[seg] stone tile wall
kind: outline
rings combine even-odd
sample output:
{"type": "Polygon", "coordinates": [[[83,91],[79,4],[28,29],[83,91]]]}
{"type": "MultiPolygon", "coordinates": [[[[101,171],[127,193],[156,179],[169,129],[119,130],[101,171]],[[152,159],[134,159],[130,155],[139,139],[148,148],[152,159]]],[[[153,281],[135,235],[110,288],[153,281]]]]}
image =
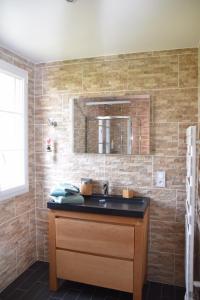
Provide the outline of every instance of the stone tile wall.
{"type": "Polygon", "coordinates": [[[120,193],[125,186],[129,186],[142,195],[148,195],[151,199],[148,263],[148,279],[169,284],[183,285],[184,281],[184,212],[185,190],[185,155],[186,151],[185,142],[185,130],[189,125],[198,123],[198,114],[197,49],[181,49],[179,50],[150,52],[133,54],[40,64],[36,66],[35,79],[35,150],[36,182],[36,216],[37,238],[37,258],[43,260],[48,260],[47,230],[47,213],[46,204],[49,192],[53,185],[60,181],[66,181],[79,185],[81,177],[92,177],[95,182],[95,191],[102,191],[102,180],[108,180],[110,185],[110,193],[120,193]],[[71,153],[72,136],[70,127],[71,119],[69,108],[69,99],[73,96],[83,97],[118,96],[134,95],[139,93],[151,95],[151,155],[133,156],[86,154],[75,154],[71,153]],[[155,188],[155,174],[157,170],[166,170],[166,188],[155,188]],[[45,149],[47,136],[51,136],[55,139],[57,146],[57,153],[47,153],[45,149]],[[58,122],[58,126],[53,133],[47,124],[48,117],[53,117],[58,122]]]}
{"type": "Polygon", "coordinates": [[[28,71],[29,80],[28,83],[29,87],[28,92],[29,134],[29,192],[21,196],[19,196],[0,202],[0,291],[15,279],[36,260],[36,238],[35,215],[35,185],[34,146],[34,78],[34,65],[30,62],[0,47],[0,59],[13,64],[28,71]]]}

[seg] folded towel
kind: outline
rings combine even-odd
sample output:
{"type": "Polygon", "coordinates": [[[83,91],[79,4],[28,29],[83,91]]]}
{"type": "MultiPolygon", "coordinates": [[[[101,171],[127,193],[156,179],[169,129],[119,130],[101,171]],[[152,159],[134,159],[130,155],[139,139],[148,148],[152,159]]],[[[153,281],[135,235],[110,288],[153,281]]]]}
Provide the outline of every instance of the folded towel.
{"type": "Polygon", "coordinates": [[[79,194],[75,195],[73,195],[65,197],[61,196],[55,197],[51,196],[51,198],[54,202],[58,203],[62,204],[60,203],[73,204],[83,204],[84,202],[84,197],[79,194]]]}
{"type": "Polygon", "coordinates": [[[52,196],[57,197],[61,196],[65,197],[79,193],[79,188],[73,185],[66,183],[62,183],[53,188],[50,194],[52,196]]]}

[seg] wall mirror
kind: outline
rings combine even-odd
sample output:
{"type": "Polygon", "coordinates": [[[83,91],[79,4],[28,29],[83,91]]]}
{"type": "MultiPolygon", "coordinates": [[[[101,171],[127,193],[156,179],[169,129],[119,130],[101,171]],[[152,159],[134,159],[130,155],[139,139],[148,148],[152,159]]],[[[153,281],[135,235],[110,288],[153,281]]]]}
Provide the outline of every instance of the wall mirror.
{"type": "Polygon", "coordinates": [[[133,95],[135,96],[119,97],[109,97],[87,98],[77,98],[71,99],[72,118],[73,146],[73,151],[76,153],[88,153],[111,154],[137,155],[140,154],[145,155],[150,153],[150,99],[149,95],[133,95]]]}

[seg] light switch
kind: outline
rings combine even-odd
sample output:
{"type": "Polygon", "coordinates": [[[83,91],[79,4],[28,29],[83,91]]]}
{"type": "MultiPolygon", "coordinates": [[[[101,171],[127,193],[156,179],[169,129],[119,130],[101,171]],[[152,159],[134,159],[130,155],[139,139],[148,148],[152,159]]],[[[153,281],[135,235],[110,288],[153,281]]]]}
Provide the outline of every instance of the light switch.
{"type": "Polygon", "coordinates": [[[165,171],[157,171],[155,175],[156,175],[155,178],[155,183],[156,187],[165,187],[165,171]]]}

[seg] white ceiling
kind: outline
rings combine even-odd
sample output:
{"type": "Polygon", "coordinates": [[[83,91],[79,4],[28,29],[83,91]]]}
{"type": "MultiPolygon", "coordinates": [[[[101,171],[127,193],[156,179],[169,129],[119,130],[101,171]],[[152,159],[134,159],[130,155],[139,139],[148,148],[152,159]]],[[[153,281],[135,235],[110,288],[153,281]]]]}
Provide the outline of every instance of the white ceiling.
{"type": "Polygon", "coordinates": [[[157,50],[172,49],[198,46],[200,38],[200,0],[78,0],[74,3],[69,3],[64,0],[0,0],[0,44],[5,47],[11,49],[35,62],[41,62],[106,55],[131,52],[137,52],[153,50],[157,50]]]}

